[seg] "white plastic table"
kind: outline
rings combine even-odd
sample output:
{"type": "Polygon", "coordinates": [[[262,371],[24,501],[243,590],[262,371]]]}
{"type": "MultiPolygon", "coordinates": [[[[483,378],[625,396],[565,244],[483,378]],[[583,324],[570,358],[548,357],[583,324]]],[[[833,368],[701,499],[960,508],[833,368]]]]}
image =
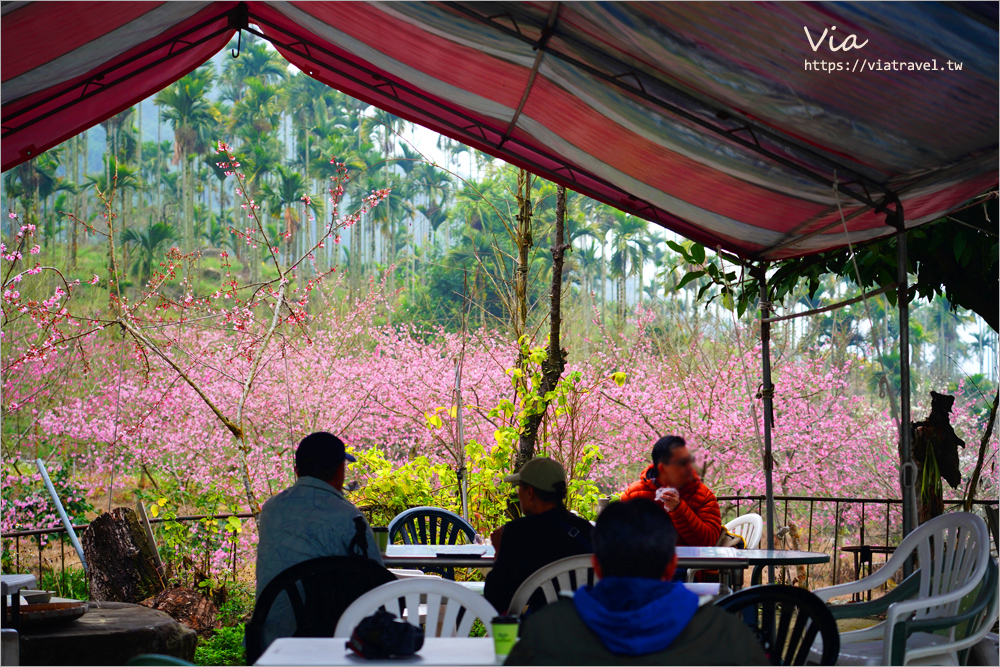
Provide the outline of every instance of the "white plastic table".
{"type": "Polygon", "coordinates": [[[386,567],[492,567],[495,557],[495,552],[492,546],[486,545],[415,545],[389,544],[382,560],[386,567]]]}
{"type": "Polygon", "coordinates": [[[677,566],[681,568],[698,569],[721,569],[746,567],[749,563],[748,558],[744,555],[744,551],[729,547],[695,547],[677,546],[676,551],[678,561],[677,566]]]}
{"type": "Polygon", "coordinates": [[[492,638],[425,638],[423,646],[414,656],[381,660],[365,660],[344,647],[347,639],[342,638],[283,638],[275,640],[255,664],[260,665],[435,665],[492,665],[501,664],[496,661],[492,638]]]}
{"type": "Polygon", "coordinates": [[[2,596],[2,616],[3,622],[6,622],[7,610],[7,596],[10,595],[11,599],[10,626],[15,630],[19,629],[20,601],[19,590],[33,587],[36,583],[36,579],[34,575],[28,574],[14,574],[12,575],[0,575],[0,596],[2,596]]]}
{"type": "MultiPolygon", "coordinates": [[[[386,567],[492,567],[495,559],[495,552],[492,546],[460,545],[404,545],[394,544],[388,546],[383,558],[386,567]],[[477,550],[483,552],[481,555],[470,553],[477,550]]],[[[733,568],[748,567],[749,561],[743,551],[728,547],[683,547],[677,547],[678,567],[704,569],[733,568]]]]}
{"type": "Polygon", "coordinates": [[[751,578],[751,586],[761,585],[763,576],[763,569],[769,565],[777,567],[795,565],[806,565],[827,563],[831,560],[829,554],[817,552],[782,550],[755,549],[738,551],[746,556],[750,564],[754,566],[751,578]]]}

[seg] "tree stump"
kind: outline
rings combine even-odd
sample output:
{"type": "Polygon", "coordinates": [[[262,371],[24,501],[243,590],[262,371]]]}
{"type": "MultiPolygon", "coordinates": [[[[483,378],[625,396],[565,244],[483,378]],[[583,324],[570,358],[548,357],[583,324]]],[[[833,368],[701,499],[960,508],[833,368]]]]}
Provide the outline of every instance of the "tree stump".
{"type": "Polygon", "coordinates": [[[83,534],[80,540],[87,563],[87,576],[90,598],[97,601],[135,603],[155,595],[164,589],[164,584],[156,569],[153,551],[134,511],[124,507],[118,507],[97,517],[83,534]]]}
{"type": "Polygon", "coordinates": [[[195,589],[182,587],[174,587],[167,589],[153,597],[138,603],[144,606],[163,611],[180,623],[196,632],[201,636],[207,636],[221,627],[218,608],[209,599],[195,589]]]}

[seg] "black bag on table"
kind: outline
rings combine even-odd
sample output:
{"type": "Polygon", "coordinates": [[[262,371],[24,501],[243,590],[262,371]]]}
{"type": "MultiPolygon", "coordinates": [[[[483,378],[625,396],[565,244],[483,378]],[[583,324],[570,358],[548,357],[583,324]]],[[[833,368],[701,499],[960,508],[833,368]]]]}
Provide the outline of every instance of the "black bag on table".
{"type": "Polygon", "coordinates": [[[381,608],[374,614],[363,619],[353,631],[350,639],[345,646],[365,659],[380,659],[413,655],[423,646],[424,630],[407,622],[397,620],[395,616],[381,608]]]}

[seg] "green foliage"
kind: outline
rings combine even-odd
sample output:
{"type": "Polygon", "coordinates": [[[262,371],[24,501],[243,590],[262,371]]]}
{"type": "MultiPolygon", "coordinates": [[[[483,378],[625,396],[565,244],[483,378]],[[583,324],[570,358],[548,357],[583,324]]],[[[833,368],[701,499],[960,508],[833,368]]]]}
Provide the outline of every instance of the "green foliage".
{"type": "Polygon", "coordinates": [[[135,492],[145,506],[149,517],[165,519],[161,523],[153,524],[162,561],[171,564],[172,579],[182,582],[189,578],[199,580],[197,585],[216,600],[225,599],[228,590],[236,581],[235,571],[227,569],[212,577],[206,576],[211,570],[211,555],[221,547],[234,554],[244,521],[236,517],[200,519],[196,521],[175,521],[181,508],[199,515],[213,515],[223,513],[239,513],[238,499],[226,496],[213,485],[206,488],[186,487],[182,492],[177,479],[161,479],[156,490],[140,489],[135,492]]]}
{"type": "Polygon", "coordinates": [[[55,591],[57,597],[62,597],[79,600],[89,600],[89,587],[86,580],[86,575],[82,567],[68,567],[59,571],[43,570],[39,585],[39,590],[46,590],[55,591]]]}
{"type": "Polygon", "coordinates": [[[200,639],[195,653],[194,661],[196,665],[246,665],[245,649],[243,643],[245,628],[242,623],[233,627],[224,627],[214,632],[212,636],[200,639]]]}
{"type": "MultiPolygon", "coordinates": [[[[998,329],[1000,295],[997,288],[998,244],[995,232],[998,209],[997,199],[993,198],[939,220],[907,231],[908,272],[916,275],[916,294],[929,301],[944,294],[952,309],[963,307],[978,313],[994,330],[998,329]]],[[[857,272],[848,248],[773,263],[767,281],[772,300],[779,303],[803,282],[808,283],[809,297],[815,299],[823,277],[832,274],[852,283],[858,283],[865,290],[893,285],[897,278],[897,238],[893,235],[868,244],[854,247],[857,272]]],[[[719,296],[723,296],[723,306],[730,309],[735,305],[740,316],[757,300],[760,293],[760,280],[750,272],[738,286],[736,272],[723,272],[720,257],[707,257],[705,248],[695,243],[666,243],[694,268],[681,278],[678,288],[707,276],[710,280],[699,289],[697,299],[709,303],[719,296]]],[[[896,292],[888,291],[885,296],[891,305],[896,305],[896,292]]]]}
{"type": "Polygon", "coordinates": [[[254,584],[239,581],[228,583],[226,599],[218,606],[219,612],[219,619],[224,626],[235,626],[240,623],[248,621],[252,614],[255,602],[254,584]]]}
{"type": "Polygon", "coordinates": [[[365,508],[372,525],[386,526],[393,517],[410,507],[430,505],[454,511],[456,507],[454,491],[457,487],[454,471],[442,464],[432,464],[426,457],[420,456],[399,467],[387,458],[384,451],[377,446],[354,454],[358,460],[351,467],[361,485],[360,489],[348,495],[355,505],[365,508]],[[451,494],[441,492],[448,487],[452,490],[451,494]]]}
{"type": "Polygon", "coordinates": [[[134,228],[126,229],[121,236],[121,243],[127,247],[131,248],[134,254],[129,271],[140,279],[140,283],[145,284],[163,259],[164,252],[170,247],[170,241],[175,239],[174,228],[165,223],[159,222],[149,224],[144,232],[134,228]]]}

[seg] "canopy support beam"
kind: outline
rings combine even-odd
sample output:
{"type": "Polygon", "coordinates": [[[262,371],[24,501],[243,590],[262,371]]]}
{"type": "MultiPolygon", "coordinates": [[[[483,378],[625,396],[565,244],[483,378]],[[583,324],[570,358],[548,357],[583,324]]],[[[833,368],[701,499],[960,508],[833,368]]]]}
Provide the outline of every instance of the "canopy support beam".
{"type": "MultiPolygon", "coordinates": [[[[887,217],[887,223],[897,229],[897,302],[899,314],[900,350],[900,413],[899,436],[900,484],[902,497],[903,531],[904,538],[916,528],[916,501],[915,488],[916,466],[912,460],[911,443],[910,358],[909,335],[908,253],[906,231],[902,204],[896,196],[895,201],[895,212],[887,217]]],[[[908,569],[912,566],[912,561],[908,561],[908,569]]]]}
{"type": "MultiPolygon", "coordinates": [[[[768,263],[764,262],[759,265],[751,268],[751,273],[760,283],[760,332],[762,363],[762,386],[759,394],[762,400],[764,435],[763,467],[765,479],[765,490],[767,537],[767,548],[771,550],[775,549],[775,515],[773,485],[773,465],[772,442],[773,416],[773,397],[774,389],[771,376],[770,335],[771,324],[769,318],[771,308],[766,273],[768,263]]],[[[774,566],[768,566],[768,584],[774,584],[774,566]]]]}

